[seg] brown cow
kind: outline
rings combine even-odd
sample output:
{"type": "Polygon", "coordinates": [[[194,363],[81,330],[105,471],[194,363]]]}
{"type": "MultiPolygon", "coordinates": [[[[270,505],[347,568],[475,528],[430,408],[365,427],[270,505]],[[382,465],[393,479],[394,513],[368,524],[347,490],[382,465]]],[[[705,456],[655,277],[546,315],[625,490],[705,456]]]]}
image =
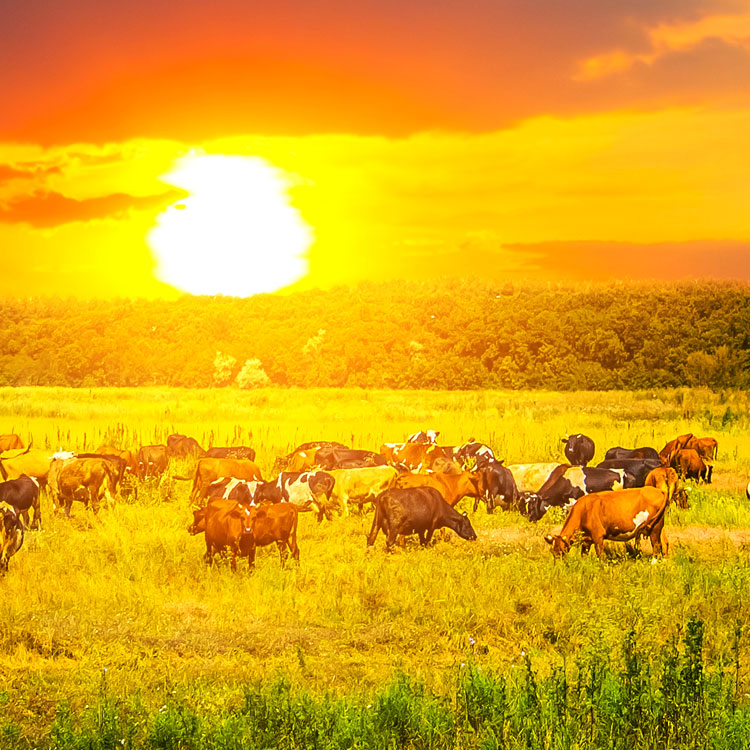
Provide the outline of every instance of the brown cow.
{"type": "Polygon", "coordinates": [[[66,516],[70,516],[71,507],[74,500],[82,501],[86,506],[90,504],[94,512],[98,512],[101,500],[105,499],[109,505],[115,501],[113,497],[116,487],[116,472],[111,462],[101,458],[53,459],[50,475],[50,486],[56,496],[52,502],[58,507],[64,507],[66,516]]]}
{"type": "Polygon", "coordinates": [[[707,462],[715,460],[718,449],[718,441],[712,437],[705,437],[701,438],[693,437],[685,447],[689,449],[694,449],[700,455],[703,460],[707,462]]]}
{"type": "Polygon", "coordinates": [[[206,452],[194,438],[179,434],[173,434],[168,436],[167,441],[167,452],[170,457],[190,457],[188,456],[200,457],[205,456],[206,452]]]}
{"type": "Polygon", "coordinates": [[[692,449],[682,449],[674,452],[670,455],[669,465],[675,469],[680,476],[686,479],[704,480],[707,483],[711,482],[708,473],[708,468],[696,450],[692,449]]]}
{"type": "Polygon", "coordinates": [[[0,474],[3,480],[16,479],[25,474],[38,480],[41,486],[46,486],[52,458],[49,451],[35,450],[26,449],[22,454],[16,449],[0,456],[0,474]]]}
{"type": "Polygon", "coordinates": [[[205,533],[206,548],[205,561],[210,565],[216,552],[228,550],[231,557],[230,565],[232,570],[236,570],[236,557],[249,557],[249,569],[254,567],[256,547],[276,543],[280,553],[282,566],[286,561],[287,550],[291,551],[293,559],[299,560],[299,550],[296,539],[297,523],[297,509],[293,504],[285,503],[250,508],[235,501],[214,498],[205,508],[194,511],[194,521],[188,529],[190,534],[205,533]]]}
{"type": "Polygon", "coordinates": [[[391,466],[403,466],[411,471],[416,472],[428,469],[437,458],[445,458],[446,454],[443,448],[435,444],[425,443],[408,442],[403,444],[397,443],[387,443],[381,446],[380,453],[391,466]]]}
{"type": "Polygon", "coordinates": [[[434,473],[430,474],[422,474],[410,473],[397,476],[393,483],[393,488],[403,488],[423,486],[433,487],[438,490],[448,504],[454,506],[464,497],[485,498],[483,479],[483,473],[479,471],[464,471],[458,475],[434,473]]]}
{"type": "MultiPolygon", "coordinates": [[[[262,480],[261,472],[256,464],[251,461],[242,459],[231,459],[203,458],[198,461],[196,465],[190,497],[191,504],[198,505],[206,496],[211,483],[223,477],[231,477],[248,481],[255,480],[262,480]]],[[[187,479],[184,477],[174,477],[178,479],[187,479]]]]}
{"type": "Polygon", "coordinates": [[[20,449],[24,449],[24,444],[20,437],[16,434],[5,434],[0,436],[0,452],[9,450],[20,449]]]}
{"type": "Polygon", "coordinates": [[[603,557],[605,540],[627,542],[648,535],[655,555],[662,555],[661,535],[668,502],[666,494],[653,486],[615,491],[592,493],[579,498],[570,511],[559,535],[548,535],[543,538],[550,545],[553,557],[560,557],[568,552],[575,536],[582,535],[582,554],[586,554],[593,543],[599,557],[603,557]]]}
{"type": "Polygon", "coordinates": [[[644,486],[650,487],[654,487],[663,491],[667,496],[668,502],[675,501],[680,508],[688,508],[689,506],[687,494],[685,489],[681,484],[677,473],[673,468],[667,467],[661,467],[653,470],[648,474],[645,480],[644,486]]]}
{"type": "Polygon", "coordinates": [[[668,442],[659,452],[659,456],[664,464],[668,464],[671,454],[676,451],[686,448],[689,442],[694,439],[694,435],[691,433],[687,433],[676,438],[668,442]]]}
{"type": "Polygon", "coordinates": [[[10,557],[20,550],[23,544],[24,538],[24,526],[16,509],[9,505],[5,504],[0,504],[0,574],[7,573],[10,557]]]}
{"type": "Polygon", "coordinates": [[[135,476],[137,473],[137,467],[138,463],[137,458],[137,454],[133,451],[127,449],[123,450],[118,449],[112,446],[104,445],[94,452],[103,455],[110,455],[118,457],[125,461],[125,469],[126,473],[135,476]]]}

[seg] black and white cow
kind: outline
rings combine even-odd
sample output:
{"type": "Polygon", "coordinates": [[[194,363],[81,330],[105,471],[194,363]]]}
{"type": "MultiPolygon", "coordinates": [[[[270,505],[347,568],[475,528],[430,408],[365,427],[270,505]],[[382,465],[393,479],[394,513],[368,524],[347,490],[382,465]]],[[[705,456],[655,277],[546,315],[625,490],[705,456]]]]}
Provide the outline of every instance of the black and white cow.
{"type": "Polygon", "coordinates": [[[440,431],[428,430],[425,431],[420,431],[407,437],[407,442],[431,444],[435,444],[440,431]]]}
{"type": "Polygon", "coordinates": [[[325,517],[330,520],[329,502],[335,483],[334,477],[324,471],[300,472],[281,472],[275,481],[261,483],[255,492],[255,502],[259,503],[264,500],[275,503],[284,502],[292,503],[301,508],[312,508],[317,514],[317,518],[319,522],[325,517]]]}
{"type": "Polygon", "coordinates": [[[610,459],[597,464],[597,468],[608,469],[622,469],[632,476],[635,482],[634,487],[643,487],[648,473],[654,469],[661,467],[662,463],[660,459],[610,459]]]}
{"type": "Polygon", "coordinates": [[[570,464],[580,466],[585,466],[593,459],[595,451],[595,443],[590,437],[580,434],[570,435],[563,438],[562,442],[566,443],[564,451],[566,457],[570,464]]]}
{"type": "Polygon", "coordinates": [[[6,503],[14,508],[21,516],[25,528],[29,528],[29,510],[34,509],[34,518],[30,528],[34,529],[41,528],[40,497],[40,486],[37,479],[24,474],[17,478],[0,483],[0,503],[6,503]]]}
{"type": "Polygon", "coordinates": [[[538,492],[525,495],[526,504],[529,520],[535,522],[545,514],[549,507],[562,507],[569,508],[583,495],[595,492],[618,490],[634,486],[632,478],[623,470],[614,470],[573,466],[569,467],[561,466],[553,472],[538,492]]]}
{"type": "Polygon", "coordinates": [[[469,442],[454,447],[452,451],[453,457],[459,464],[465,467],[470,459],[474,459],[474,468],[478,469],[482,469],[486,467],[492,462],[496,461],[493,451],[489,446],[471,439],[469,442]]]}
{"type": "Polygon", "coordinates": [[[654,448],[648,447],[644,447],[633,449],[627,449],[620,447],[614,447],[607,450],[605,454],[605,460],[634,459],[638,459],[661,460],[658,453],[654,448]]]}
{"type": "Polygon", "coordinates": [[[215,481],[210,484],[207,492],[207,498],[216,498],[231,499],[246,505],[256,505],[255,494],[258,487],[263,482],[255,480],[251,481],[239,479],[232,477],[224,477],[215,481]]]}

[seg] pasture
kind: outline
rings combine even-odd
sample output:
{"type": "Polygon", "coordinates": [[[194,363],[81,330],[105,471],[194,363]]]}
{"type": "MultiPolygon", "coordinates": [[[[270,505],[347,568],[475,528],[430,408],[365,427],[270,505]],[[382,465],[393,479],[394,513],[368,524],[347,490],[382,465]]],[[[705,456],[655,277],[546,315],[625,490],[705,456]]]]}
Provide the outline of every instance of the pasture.
{"type": "MultiPolygon", "coordinates": [[[[573,554],[555,563],[542,537],[560,525],[564,515],[551,512],[535,525],[514,512],[472,513],[468,499],[457,507],[468,510],[479,538],[470,544],[452,534],[423,550],[412,540],[403,551],[386,555],[382,535],[369,553],[364,548],[373,513],[316,524],[310,512],[299,516],[300,563],[281,570],[276,548],[261,549],[252,575],[241,561],[236,575],[225,564],[205,569],[202,536],[189,537],[188,483],[173,478],[190,472],[190,460],[176,461],[159,483],[142,484],[137,495],[95,515],[76,502],[71,519],[53,516],[48,498],[43,501],[44,530],[30,533],[0,585],[0,743],[9,747],[32,747],[203,746],[188,729],[215,716],[214,747],[252,747],[220,740],[236,712],[259,715],[258,700],[265,703],[265,726],[285,725],[282,714],[329,717],[328,742],[266,736],[266,746],[344,743],[341,722],[392,746],[493,746],[469,719],[471,701],[494,705],[492,695],[504,685],[511,725],[528,707],[530,681],[538,681],[539,695],[600,673],[631,689],[638,679],[644,694],[661,686],[680,652],[679,683],[689,686],[690,663],[706,672],[706,694],[728,696],[723,705],[748,734],[745,701],[750,688],[750,505],[743,492],[750,474],[750,399],[745,392],[676,391],[556,393],[322,390],[0,389],[0,432],[16,432],[43,448],[92,449],[105,442],[124,447],[163,442],[172,431],[192,435],[203,445],[245,444],[255,446],[264,476],[271,477],[274,458],[306,440],[329,439],[372,450],[427,426],[441,431],[440,442],[450,444],[473,437],[488,443],[507,462],[562,460],[562,435],[582,431],[596,440],[598,462],[609,446],[661,445],[683,432],[714,436],[720,441],[713,486],[690,486],[690,509],[670,508],[666,526],[672,555],[654,562],[647,541],[640,556],[631,557],[622,545],[609,544],[606,562],[573,554]],[[426,729],[392,733],[366,718],[369,705],[424,718],[426,729]],[[453,717],[441,735],[441,710],[453,717]]],[[[552,746],[549,725],[537,744],[552,746]]],[[[247,737],[247,729],[237,725],[236,737],[247,737]]],[[[602,739],[589,732],[592,748],[602,739]]]]}

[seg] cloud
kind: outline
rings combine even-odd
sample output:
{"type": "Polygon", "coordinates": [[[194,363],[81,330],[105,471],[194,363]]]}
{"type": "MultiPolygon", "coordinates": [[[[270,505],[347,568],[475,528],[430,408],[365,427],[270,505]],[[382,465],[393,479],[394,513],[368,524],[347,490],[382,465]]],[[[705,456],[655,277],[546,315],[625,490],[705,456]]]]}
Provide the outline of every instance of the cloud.
{"type": "Polygon", "coordinates": [[[118,193],[82,200],[73,199],[56,192],[36,193],[0,206],[0,221],[6,223],[26,223],[37,228],[50,228],[74,222],[86,222],[96,220],[121,217],[131,211],[159,210],[168,204],[184,196],[185,192],[174,190],[155,195],[140,197],[118,193]]]}

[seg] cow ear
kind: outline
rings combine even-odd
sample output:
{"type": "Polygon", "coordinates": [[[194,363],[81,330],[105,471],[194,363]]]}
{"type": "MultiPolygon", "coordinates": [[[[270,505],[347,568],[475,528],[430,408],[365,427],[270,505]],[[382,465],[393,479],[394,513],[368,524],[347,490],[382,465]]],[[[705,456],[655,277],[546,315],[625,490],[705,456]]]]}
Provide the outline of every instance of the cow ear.
{"type": "Polygon", "coordinates": [[[544,538],[545,542],[546,542],[551,545],[553,542],[553,537],[550,535],[546,535],[544,538]]]}

